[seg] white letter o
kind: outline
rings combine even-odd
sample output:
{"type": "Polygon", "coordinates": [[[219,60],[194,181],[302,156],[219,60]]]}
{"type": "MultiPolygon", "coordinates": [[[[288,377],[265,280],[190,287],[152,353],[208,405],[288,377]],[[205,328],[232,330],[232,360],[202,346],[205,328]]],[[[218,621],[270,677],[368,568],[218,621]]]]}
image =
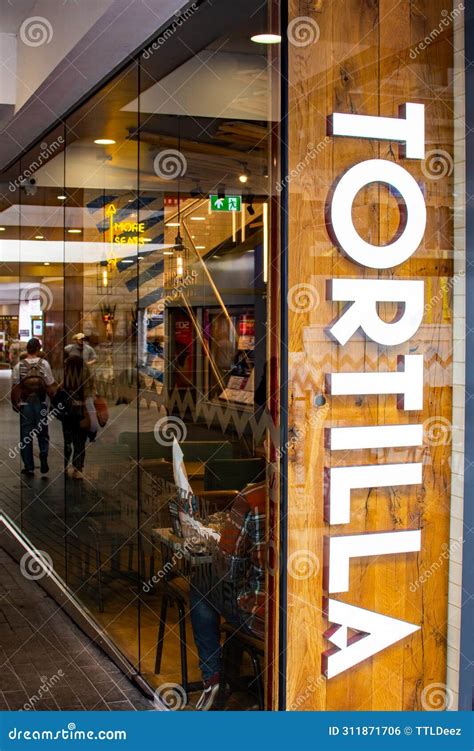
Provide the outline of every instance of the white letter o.
{"type": "Polygon", "coordinates": [[[373,159],[358,164],[349,169],[336,186],[331,205],[331,225],[340,248],[356,262],[370,268],[386,269],[403,263],[414,253],[422,241],[426,226],[426,207],[423,194],[415,179],[401,166],[387,160],[373,159]],[[372,245],[361,238],[354,226],[352,219],[352,206],[357,193],[367,185],[375,182],[385,183],[396,189],[405,202],[407,216],[405,226],[401,235],[391,243],[384,246],[372,245]]]}

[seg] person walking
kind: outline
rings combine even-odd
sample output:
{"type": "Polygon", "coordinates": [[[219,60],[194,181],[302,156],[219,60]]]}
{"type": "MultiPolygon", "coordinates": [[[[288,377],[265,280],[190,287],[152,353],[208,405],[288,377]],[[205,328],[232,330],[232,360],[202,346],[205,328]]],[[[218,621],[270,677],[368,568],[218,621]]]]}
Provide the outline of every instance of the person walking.
{"type": "Polygon", "coordinates": [[[94,405],[95,387],[94,378],[89,368],[84,361],[82,356],[71,355],[65,360],[64,369],[64,379],[57,392],[54,402],[61,415],[64,443],[64,472],[69,475],[69,465],[72,460],[72,478],[77,479],[83,479],[83,472],[87,440],[94,441],[98,428],[97,416],[94,405]]]}
{"type": "Polygon", "coordinates": [[[97,364],[97,356],[95,351],[92,346],[88,343],[86,335],[81,332],[73,335],[73,343],[65,347],[65,353],[66,357],[75,356],[81,356],[88,367],[97,364]]]}
{"type": "Polygon", "coordinates": [[[41,356],[41,342],[35,338],[31,338],[27,343],[26,356],[15,365],[12,372],[12,383],[11,398],[13,409],[20,414],[20,453],[23,464],[22,474],[33,476],[35,468],[34,464],[33,447],[34,437],[36,436],[39,448],[41,474],[46,475],[49,471],[48,461],[49,441],[47,396],[52,397],[56,391],[56,386],[50,365],[45,358],[41,356]]]}

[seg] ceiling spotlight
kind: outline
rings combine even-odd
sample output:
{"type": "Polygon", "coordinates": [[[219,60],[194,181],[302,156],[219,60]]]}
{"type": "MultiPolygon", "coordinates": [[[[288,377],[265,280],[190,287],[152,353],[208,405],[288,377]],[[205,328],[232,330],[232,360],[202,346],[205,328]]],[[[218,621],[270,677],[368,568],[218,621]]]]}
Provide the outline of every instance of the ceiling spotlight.
{"type": "Polygon", "coordinates": [[[281,35],[269,33],[261,33],[255,35],[251,37],[251,41],[260,44],[264,44],[268,45],[273,44],[277,44],[281,43],[282,39],[281,35]]]}
{"type": "Polygon", "coordinates": [[[69,234],[81,234],[82,232],[82,230],[81,229],[73,228],[74,229],[69,229],[67,230],[69,234]]]}
{"type": "Polygon", "coordinates": [[[206,249],[206,246],[204,245],[198,245],[196,246],[195,246],[197,250],[202,250],[206,249]]]}
{"type": "Polygon", "coordinates": [[[254,196],[250,194],[247,198],[248,207],[247,205],[247,211],[251,216],[255,215],[255,210],[253,206],[254,196]]]}
{"type": "Polygon", "coordinates": [[[163,253],[163,255],[173,255],[173,251],[169,250],[164,250],[163,253]]]}
{"type": "Polygon", "coordinates": [[[147,243],[152,242],[152,238],[146,237],[144,237],[143,240],[144,243],[147,243]]]}
{"type": "Polygon", "coordinates": [[[180,222],[167,222],[165,226],[168,227],[180,227],[180,222]]]}
{"type": "Polygon", "coordinates": [[[44,238],[44,236],[42,235],[36,235],[34,239],[37,240],[43,240],[44,238]]]}
{"type": "Polygon", "coordinates": [[[1,228],[0,226],[0,231],[2,231],[2,232],[6,230],[6,228],[2,226],[1,228]]]}
{"type": "Polygon", "coordinates": [[[206,219],[206,217],[200,216],[192,216],[191,219],[191,221],[205,221],[206,219]]]}
{"type": "Polygon", "coordinates": [[[42,265],[49,266],[50,264],[50,262],[44,262],[44,264],[42,265]]]}
{"type": "Polygon", "coordinates": [[[248,182],[249,176],[249,172],[247,168],[247,164],[245,162],[241,162],[242,171],[240,175],[239,176],[239,180],[242,184],[246,184],[248,182]]]}
{"type": "Polygon", "coordinates": [[[105,145],[103,146],[109,145],[113,145],[117,142],[113,139],[104,138],[94,139],[94,143],[98,145],[105,145]]]}
{"type": "Polygon", "coordinates": [[[67,200],[67,196],[65,195],[59,195],[58,194],[57,199],[62,201],[67,200]]]}

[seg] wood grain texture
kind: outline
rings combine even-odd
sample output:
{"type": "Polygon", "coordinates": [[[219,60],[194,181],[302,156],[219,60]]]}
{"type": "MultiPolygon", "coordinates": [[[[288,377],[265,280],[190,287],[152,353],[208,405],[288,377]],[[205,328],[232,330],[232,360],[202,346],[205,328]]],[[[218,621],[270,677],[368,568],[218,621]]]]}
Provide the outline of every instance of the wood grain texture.
{"type": "MultiPolygon", "coordinates": [[[[443,0],[335,0],[308,9],[308,2],[289,1],[290,22],[307,15],[319,25],[319,40],[305,47],[289,43],[289,300],[289,426],[296,438],[289,449],[288,632],[287,708],[315,710],[423,710],[423,690],[433,683],[446,683],[446,638],[450,486],[450,436],[452,405],[453,177],[452,27],[444,25],[423,51],[416,47],[445,17],[443,0]],[[406,263],[383,272],[360,268],[334,248],[325,223],[325,209],[334,183],[349,167],[367,158],[382,158],[403,164],[422,186],[427,204],[428,224],[422,245],[406,263]],[[323,614],[323,536],[422,528],[421,553],[356,559],[350,563],[350,592],[338,596],[342,601],[421,625],[419,632],[328,682],[321,674],[321,653],[331,646],[322,635],[329,625],[323,614]],[[331,277],[424,279],[426,310],[422,325],[413,339],[398,347],[381,347],[356,333],[343,348],[331,341],[324,330],[341,313],[343,306],[326,300],[325,283],[331,277]],[[326,119],[333,111],[395,117],[404,102],[422,102],[426,109],[426,151],[434,151],[440,174],[427,158],[425,162],[400,159],[396,143],[326,137],[326,119]],[[330,528],[324,522],[324,466],[424,461],[424,485],[352,491],[350,524],[330,528]],[[424,409],[415,413],[397,409],[396,396],[330,397],[325,391],[325,375],[331,372],[397,370],[397,355],[415,353],[424,355],[424,409]],[[405,424],[417,422],[425,425],[425,442],[423,448],[336,452],[323,450],[323,430],[327,426],[405,424]]],[[[357,196],[352,213],[360,235],[376,244],[385,245],[396,233],[399,222],[398,204],[383,186],[371,185],[357,196]]],[[[386,303],[379,311],[390,320],[396,312],[394,306],[386,303]]]]}

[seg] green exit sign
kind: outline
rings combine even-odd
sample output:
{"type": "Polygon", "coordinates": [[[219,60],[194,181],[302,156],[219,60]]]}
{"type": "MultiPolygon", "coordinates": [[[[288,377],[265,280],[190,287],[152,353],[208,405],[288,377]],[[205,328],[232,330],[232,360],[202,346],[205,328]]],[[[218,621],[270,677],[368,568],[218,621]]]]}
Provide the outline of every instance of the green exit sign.
{"type": "Polygon", "coordinates": [[[241,211],[242,200],[241,196],[231,196],[219,197],[216,195],[210,195],[210,199],[211,211],[237,212],[241,211]]]}

